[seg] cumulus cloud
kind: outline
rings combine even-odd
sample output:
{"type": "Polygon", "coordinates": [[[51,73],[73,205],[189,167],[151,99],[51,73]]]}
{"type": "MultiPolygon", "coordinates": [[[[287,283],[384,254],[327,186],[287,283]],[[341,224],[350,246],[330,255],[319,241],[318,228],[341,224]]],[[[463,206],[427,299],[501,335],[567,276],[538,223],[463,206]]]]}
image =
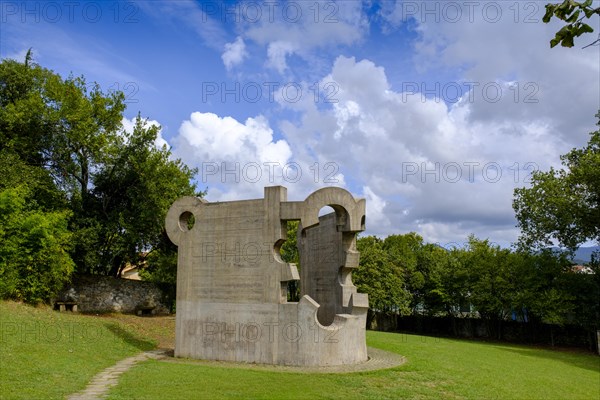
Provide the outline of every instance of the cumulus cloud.
{"type": "Polygon", "coordinates": [[[251,23],[243,24],[241,28],[246,38],[267,49],[268,55],[267,65],[282,73],[288,68],[287,57],[291,55],[296,55],[309,61],[316,50],[334,48],[338,46],[348,46],[361,40],[368,31],[369,21],[363,10],[363,1],[327,1],[295,2],[271,4],[272,10],[263,10],[262,18],[251,23]]]}
{"type": "MultiPolygon", "coordinates": [[[[367,198],[367,233],[382,235],[415,230],[429,241],[442,244],[463,243],[471,232],[505,245],[518,238],[512,203],[514,187],[527,186],[532,171],[560,164],[559,155],[584,142],[597,108],[599,80],[597,50],[550,49],[547,43],[557,29],[556,24],[524,23],[526,9],[520,8],[519,23],[515,21],[511,4],[497,3],[502,7],[503,18],[493,24],[480,8],[471,18],[465,13],[460,21],[451,21],[448,14],[429,15],[416,14],[409,19],[417,38],[410,43],[414,52],[407,57],[424,82],[403,82],[402,71],[387,72],[387,63],[339,55],[324,71],[319,68],[301,72],[303,93],[310,93],[315,73],[322,89],[326,84],[334,88],[330,102],[316,101],[310,94],[293,103],[276,93],[280,107],[295,114],[279,120],[270,113],[271,122],[261,115],[241,121],[208,113],[195,112],[183,123],[174,141],[177,154],[193,165],[213,168],[204,183],[209,187],[209,200],[262,197],[262,187],[279,183],[290,188],[290,198],[301,199],[320,186],[331,184],[344,187],[367,198]],[[242,169],[254,162],[263,170],[259,179],[254,180],[256,170],[242,169]],[[294,171],[301,171],[301,179],[295,181],[294,171]],[[237,162],[240,179],[234,182],[237,162]],[[424,84],[435,93],[423,93],[424,84]],[[449,93],[454,94],[452,101],[446,101],[449,93]],[[456,80],[447,83],[439,77],[456,80]],[[235,172],[223,175],[223,170],[235,172]]],[[[292,71],[291,58],[309,60],[316,51],[361,42],[369,28],[359,2],[338,3],[338,24],[315,23],[309,17],[292,24],[278,17],[243,26],[236,42],[265,46],[267,66],[282,75],[292,71]]],[[[399,15],[398,4],[424,6],[419,2],[385,3],[381,14],[388,23],[386,35],[408,22],[405,8],[399,15]]],[[[307,4],[304,17],[311,15],[307,4]]]]}
{"type": "Polygon", "coordinates": [[[390,222],[384,212],[384,209],[386,205],[386,201],[381,198],[374,193],[368,186],[363,187],[363,192],[362,196],[366,199],[366,214],[368,217],[368,221],[367,223],[382,227],[383,228],[389,228],[390,222]]]}
{"type": "Polygon", "coordinates": [[[438,100],[392,90],[384,69],[371,61],[339,56],[334,63],[331,73],[322,80],[338,85],[337,101],[328,109],[307,108],[301,123],[283,123],[282,128],[293,149],[306,144],[308,136],[319,139],[309,142],[321,158],[335,161],[346,176],[352,176],[354,182],[364,182],[363,193],[369,203],[367,228],[370,233],[385,235],[395,232],[417,231],[433,241],[447,242],[466,238],[468,234],[475,233],[485,237],[493,233],[507,243],[516,238],[515,222],[511,204],[514,186],[524,186],[529,173],[535,168],[548,168],[548,160],[558,160],[559,151],[564,145],[560,138],[552,136],[552,131],[543,119],[533,118],[525,124],[503,113],[504,103],[497,103],[497,112],[506,117],[484,122],[470,118],[480,104],[468,101],[470,93],[465,93],[457,103],[450,105],[438,100]]]}
{"type": "MultiPolygon", "coordinates": [[[[133,131],[135,126],[136,119],[135,117],[130,119],[123,117],[121,123],[124,131],[130,134],[134,132],[133,131]]],[[[164,146],[170,148],[169,142],[163,138],[162,133],[162,129],[160,129],[157,134],[157,138],[156,138],[154,143],[155,147],[160,149],[164,146]]],[[[160,128],[161,126],[159,122],[155,120],[147,120],[146,123],[147,123],[146,127],[155,126],[160,128]]]]}
{"type": "Polygon", "coordinates": [[[288,67],[287,66],[286,57],[291,54],[295,51],[295,47],[292,43],[284,41],[276,41],[269,43],[267,52],[268,56],[268,60],[267,65],[272,68],[276,69],[282,75],[288,67]]]}
{"type": "Polygon", "coordinates": [[[276,140],[267,120],[261,115],[248,119],[242,123],[231,117],[221,117],[211,113],[194,112],[180,127],[178,136],[174,139],[175,147],[174,152],[190,165],[197,166],[200,171],[199,182],[209,187],[209,200],[225,200],[235,198],[246,198],[250,195],[260,197],[263,187],[280,183],[287,177],[296,179],[292,166],[288,166],[292,152],[286,140],[276,140]]]}
{"type": "MultiPolygon", "coordinates": [[[[490,97],[495,97],[493,83],[499,83],[503,90],[500,100],[502,108],[492,101],[477,101],[471,109],[470,121],[497,124],[509,114],[512,120],[520,120],[527,124],[534,118],[545,123],[552,132],[573,145],[579,144],[583,140],[598,108],[600,80],[598,57],[598,48],[581,49],[588,39],[585,35],[577,39],[577,48],[550,48],[549,43],[563,23],[555,18],[548,24],[540,23],[545,11],[542,2],[435,2],[417,1],[408,3],[396,2],[392,10],[386,14],[392,23],[400,24],[409,20],[414,23],[418,37],[414,44],[413,62],[425,74],[430,73],[442,75],[446,71],[460,71],[460,81],[475,84],[474,95],[482,99],[488,89],[490,97]],[[571,96],[577,97],[577,101],[565,100],[571,96]]],[[[598,26],[600,18],[596,14],[588,23],[592,26],[598,26]]]]}
{"type": "Polygon", "coordinates": [[[242,63],[244,59],[248,56],[245,46],[244,41],[239,35],[234,42],[225,44],[225,50],[221,56],[224,64],[227,70],[231,70],[235,66],[242,63]]]}

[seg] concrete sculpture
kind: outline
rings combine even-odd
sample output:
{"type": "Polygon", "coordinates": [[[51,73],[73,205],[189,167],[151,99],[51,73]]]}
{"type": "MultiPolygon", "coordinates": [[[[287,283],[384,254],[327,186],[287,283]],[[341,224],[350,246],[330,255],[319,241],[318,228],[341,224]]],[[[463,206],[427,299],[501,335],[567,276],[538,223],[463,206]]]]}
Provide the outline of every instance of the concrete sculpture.
{"type": "Polygon", "coordinates": [[[287,188],[278,186],[264,188],[264,199],[212,203],[193,197],[180,198],[171,207],[165,220],[168,236],[178,247],[176,334],[175,356],[202,359],[299,366],[326,366],[356,364],[367,360],[365,331],[368,295],[358,293],[351,279],[352,269],[358,266],[359,254],[356,250],[356,234],[365,228],[365,200],[355,198],[344,189],[331,187],[321,189],[311,194],[303,201],[287,201],[287,188]],[[286,222],[299,219],[298,240],[301,268],[301,278],[296,265],[282,262],[279,251],[286,238],[286,222]],[[301,279],[301,297],[299,302],[287,302],[287,282],[301,279]],[[319,211],[327,205],[336,212],[319,217],[319,211]]]}

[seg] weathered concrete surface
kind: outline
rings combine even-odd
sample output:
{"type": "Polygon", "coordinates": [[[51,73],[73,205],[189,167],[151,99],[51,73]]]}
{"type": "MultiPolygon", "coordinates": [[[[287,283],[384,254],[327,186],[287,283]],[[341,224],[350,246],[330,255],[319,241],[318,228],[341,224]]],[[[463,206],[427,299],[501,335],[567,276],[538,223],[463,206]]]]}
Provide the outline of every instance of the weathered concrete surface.
{"type": "Polygon", "coordinates": [[[316,191],[303,202],[288,202],[285,187],[266,187],[264,199],[214,203],[191,197],[182,198],[172,205],[166,219],[167,234],[178,247],[177,300],[175,356],[201,359],[302,366],[320,366],[353,364],[367,361],[365,330],[368,301],[366,294],[358,294],[351,281],[351,270],[358,266],[358,253],[355,249],[355,235],[364,229],[365,199],[356,200],[345,189],[329,187],[316,191]],[[298,303],[287,302],[287,281],[300,279],[296,266],[281,261],[279,250],[286,238],[286,224],[288,220],[300,220],[299,245],[303,275],[303,296],[298,303]],[[319,209],[330,205],[336,212],[319,219],[319,209]],[[190,230],[188,222],[193,214],[195,222],[190,230]]]}

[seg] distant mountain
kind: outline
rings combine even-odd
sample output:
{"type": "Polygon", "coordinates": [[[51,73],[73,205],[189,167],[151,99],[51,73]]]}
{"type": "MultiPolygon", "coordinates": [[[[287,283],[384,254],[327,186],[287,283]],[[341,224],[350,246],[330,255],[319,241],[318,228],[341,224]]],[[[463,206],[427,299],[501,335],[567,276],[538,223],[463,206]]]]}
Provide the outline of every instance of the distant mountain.
{"type": "MultiPolygon", "coordinates": [[[[600,246],[593,246],[589,247],[581,247],[576,251],[572,260],[574,263],[581,264],[589,263],[591,261],[591,257],[592,253],[600,251],[600,246]]],[[[556,247],[552,247],[552,250],[556,251],[560,251],[563,249],[556,247]]]]}
{"type": "Polygon", "coordinates": [[[600,246],[594,246],[590,247],[580,247],[575,253],[574,262],[575,260],[582,261],[585,263],[589,263],[591,260],[591,256],[593,252],[597,252],[600,251],[600,246]]]}

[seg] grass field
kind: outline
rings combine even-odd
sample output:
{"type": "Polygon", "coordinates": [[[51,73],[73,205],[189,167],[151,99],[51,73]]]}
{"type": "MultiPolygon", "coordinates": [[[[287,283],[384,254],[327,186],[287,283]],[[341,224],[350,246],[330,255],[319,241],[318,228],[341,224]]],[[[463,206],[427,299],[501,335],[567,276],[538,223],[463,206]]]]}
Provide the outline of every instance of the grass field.
{"type": "Polygon", "coordinates": [[[0,302],[0,398],[5,399],[19,398],[29,399],[62,398],[83,388],[95,374],[112,365],[121,359],[155,347],[157,342],[140,336],[126,324],[112,319],[55,312],[46,307],[42,308],[35,308],[12,302],[0,302]]]}
{"type": "MultiPolygon", "coordinates": [[[[368,345],[403,355],[408,359],[407,363],[394,369],[348,374],[326,374],[283,372],[248,367],[234,368],[194,361],[172,362],[152,360],[138,364],[122,376],[117,386],[111,390],[109,398],[118,399],[275,398],[334,398],[501,399],[600,399],[600,357],[592,354],[525,347],[521,346],[368,331],[368,345]]],[[[173,318],[144,318],[116,315],[92,316],[61,314],[45,308],[38,309],[11,302],[0,302],[0,398],[5,399],[62,398],[83,388],[93,375],[121,359],[156,346],[171,347],[174,330],[173,318]]]]}
{"type": "Polygon", "coordinates": [[[387,398],[476,399],[600,399],[600,357],[592,355],[536,349],[524,347],[389,333],[368,332],[368,342],[370,346],[401,354],[408,358],[408,364],[389,370],[348,374],[306,374],[236,369],[202,365],[202,363],[178,364],[156,361],[151,361],[138,365],[123,376],[119,384],[111,393],[110,399],[159,399],[168,393],[170,398],[184,399],[195,398],[221,398],[296,399],[313,398],[342,399],[366,398],[379,399],[387,398]]]}

